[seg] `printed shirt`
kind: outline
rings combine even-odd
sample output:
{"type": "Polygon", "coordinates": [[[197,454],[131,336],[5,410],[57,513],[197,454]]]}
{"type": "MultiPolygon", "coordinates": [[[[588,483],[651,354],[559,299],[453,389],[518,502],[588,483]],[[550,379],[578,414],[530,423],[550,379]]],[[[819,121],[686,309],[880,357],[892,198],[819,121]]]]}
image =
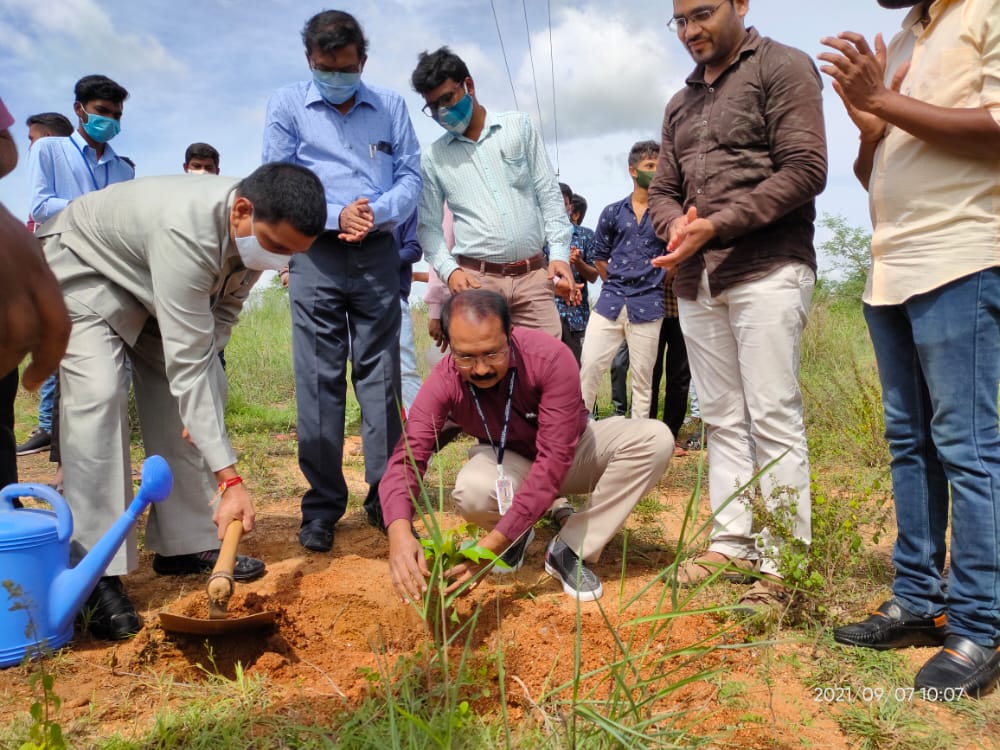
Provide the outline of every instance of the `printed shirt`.
{"type": "Polygon", "coordinates": [[[487,111],[483,129],[476,142],[457,134],[446,133],[423,152],[421,166],[424,182],[418,218],[418,236],[426,258],[444,282],[459,267],[452,254],[494,262],[508,262],[535,257],[547,243],[552,260],[568,261],[572,230],[556,177],[538,132],[528,115],[518,112],[493,114],[487,111]],[[455,247],[449,252],[442,231],[443,205],[446,200],[454,216],[455,247]]]}
{"type": "Polygon", "coordinates": [[[39,226],[62,211],[70,201],[90,192],[104,188],[109,185],[134,179],[135,173],[134,168],[114,151],[109,143],[104,144],[103,155],[99,159],[95,151],[77,131],[66,137],[48,137],[37,140],[30,149],[28,163],[28,178],[31,191],[30,215],[39,226]]]}
{"type": "Polygon", "coordinates": [[[665,243],[657,237],[649,210],[645,212],[641,221],[637,221],[632,205],[631,194],[620,201],[609,205],[602,211],[595,233],[594,259],[607,261],[607,279],[603,281],[599,297],[593,308],[595,312],[614,322],[625,306],[630,323],[649,323],[663,318],[663,269],[652,266],[650,261],[664,253],[665,243]]]}
{"type": "Polygon", "coordinates": [[[351,108],[343,115],[323,99],[311,79],[284,87],[273,93],[268,103],[265,121],[262,156],[263,163],[280,161],[302,165],[313,171],[323,184],[327,202],[327,230],[338,230],[341,211],[358,197],[369,197],[377,230],[390,231],[409,217],[416,209],[421,183],[419,171],[419,146],[403,98],[395,92],[361,83],[351,108]]]}
{"type": "Polygon", "coordinates": [[[506,449],[534,462],[514,497],[513,505],[494,528],[509,539],[514,539],[536,522],[551,506],[573,462],[577,444],[587,425],[588,411],[583,402],[579,378],[566,375],[578,370],[571,350],[545,332],[514,327],[511,334],[509,374],[493,388],[475,391],[488,425],[488,434],[465,381],[450,356],[441,359],[428,376],[408,413],[403,434],[392,455],[380,484],[380,496],[386,527],[399,518],[412,519],[415,512],[410,498],[420,498],[420,482],[436,444],[436,435],[449,415],[465,432],[485,444],[499,439],[512,373],[516,373],[506,449]]]}
{"type": "MultiPolygon", "coordinates": [[[[874,224],[871,265],[863,300],[872,305],[900,304],[914,295],[934,290],[954,280],[1000,265],[1000,159],[959,155],[940,149],[890,124],[877,148],[868,192],[874,224]]],[[[900,65],[909,60],[911,64],[900,89],[902,94],[944,108],[986,108],[1000,124],[1000,0],[965,0],[961,2],[938,0],[929,7],[930,24],[924,29],[920,22],[920,8],[914,8],[905,18],[902,31],[890,42],[885,80],[889,83],[900,65]]]]}
{"type": "Polygon", "coordinates": [[[680,298],[695,299],[702,272],[706,269],[712,296],[731,286],[764,277],[781,265],[798,261],[816,269],[814,244],[815,196],[825,187],[827,170],[826,146],[819,73],[808,54],[763,37],[751,26],[735,61],[711,84],[705,83],[703,66],[698,66],[667,106],[663,122],[661,150],[655,177],[650,187],[649,205],[658,236],[668,238],[670,223],[694,205],[699,217],[711,219],[718,235],[679,267],[673,288],[680,298]]]}
{"type": "MultiPolygon", "coordinates": [[[[583,283],[580,305],[574,306],[568,305],[561,296],[555,296],[556,305],[562,320],[566,322],[571,331],[585,331],[590,312],[588,285],[576,267],[571,264],[575,283],[583,283]]],[[[588,228],[574,225],[572,233],[571,246],[579,249],[584,262],[593,265],[594,261],[593,255],[595,238],[595,232],[588,228]]]]}

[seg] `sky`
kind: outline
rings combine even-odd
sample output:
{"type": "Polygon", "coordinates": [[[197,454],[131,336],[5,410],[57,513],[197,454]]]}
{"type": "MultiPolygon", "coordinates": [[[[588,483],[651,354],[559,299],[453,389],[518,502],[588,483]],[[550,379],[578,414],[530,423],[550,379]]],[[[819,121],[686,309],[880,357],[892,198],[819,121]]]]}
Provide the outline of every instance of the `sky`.
{"type": "MultiPolygon", "coordinates": [[[[131,91],[114,149],[136,162],[137,177],[180,172],[186,146],[204,140],[220,149],[222,173],[241,177],[259,166],[264,113],[269,95],[280,86],[310,77],[299,32],[307,19],[325,6],[280,0],[249,2],[239,0],[4,0],[0,7],[0,96],[18,122],[12,127],[22,157],[14,173],[0,181],[0,201],[18,215],[28,215],[26,116],[43,111],[59,111],[72,118],[74,81],[92,72],[108,75],[131,91]]],[[[468,63],[481,104],[494,111],[521,109],[540,122],[549,156],[561,179],[589,201],[585,225],[593,227],[603,207],[631,192],[625,156],[636,140],[658,139],[664,106],[694,66],[689,55],[665,25],[673,11],[672,3],[647,0],[381,0],[377,3],[352,0],[333,6],[356,15],[370,42],[364,80],[402,93],[422,146],[444,133],[438,125],[420,113],[423,101],[408,85],[418,52],[447,44],[468,63]]],[[[873,0],[841,0],[835,4],[813,0],[750,0],[747,22],[764,35],[814,55],[824,50],[820,38],[848,30],[891,38],[906,12],[884,10],[873,0]]],[[[866,195],[852,174],[858,134],[824,75],[824,100],[830,160],[828,186],[818,200],[819,214],[842,215],[853,225],[870,228],[866,195]]],[[[828,235],[818,228],[819,243],[828,235]]]]}

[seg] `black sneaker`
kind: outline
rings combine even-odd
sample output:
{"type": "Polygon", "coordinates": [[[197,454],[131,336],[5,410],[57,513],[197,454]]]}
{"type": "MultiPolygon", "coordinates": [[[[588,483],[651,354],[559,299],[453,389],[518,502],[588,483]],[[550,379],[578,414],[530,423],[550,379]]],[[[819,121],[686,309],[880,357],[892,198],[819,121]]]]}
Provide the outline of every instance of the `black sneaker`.
{"type": "Polygon", "coordinates": [[[493,572],[503,575],[511,574],[517,571],[523,566],[526,553],[528,547],[535,536],[534,529],[530,528],[524,533],[498,557],[507,566],[493,565],[493,572]]]}
{"type": "Polygon", "coordinates": [[[944,642],[946,635],[946,617],[943,613],[937,617],[921,617],[910,612],[904,608],[894,598],[885,602],[873,613],[866,620],[833,629],[834,640],[841,644],[882,650],[901,648],[912,646],[939,646],[944,642]]]}
{"type": "Polygon", "coordinates": [[[34,429],[28,438],[22,444],[17,446],[16,451],[16,455],[21,456],[33,454],[45,451],[50,449],[52,440],[50,432],[39,427],[34,429]]]}
{"type": "Polygon", "coordinates": [[[92,635],[100,640],[122,640],[132,637],[142,628],[142,621],[123,589],[120,579],[116,576],[106,576],[101,578],[81,609],[80,618],[92,635]]]}
{"type": "MultiPolygon", "coordinates": [[[[215,549],[202,552],[184,555],[170,556],[155,554],[153,558],[153,570],[160,575],[181,575],[210,573],[214,568],[219,556],[219,550],[215,549]]],[[[266,566],[264,562],[256,558],[238,555],[235,561],[233,572],[233,580],[244,582],[255,580],[266,573],[266,566]]]]}
{"type": "Polygon", "coordinates": [[[965,697],[979,698],[990,691],[1000,679],[1000,645],[982,646],[962,636],[952,634],[947,637],[941,650],[925,663],[916,675],[915,688],[919,696],[928,700],[950,702],[965,697]]]}
{"type": "Polygon", "coordinates": [[[600,580],[575,553],[559,537],[555,537],[550,543],[546,551],[545,562],[545,571],[561,582],[563,587],[564,593],[581,601],[594,601],[602,596],[603,590],[600,580]]]}

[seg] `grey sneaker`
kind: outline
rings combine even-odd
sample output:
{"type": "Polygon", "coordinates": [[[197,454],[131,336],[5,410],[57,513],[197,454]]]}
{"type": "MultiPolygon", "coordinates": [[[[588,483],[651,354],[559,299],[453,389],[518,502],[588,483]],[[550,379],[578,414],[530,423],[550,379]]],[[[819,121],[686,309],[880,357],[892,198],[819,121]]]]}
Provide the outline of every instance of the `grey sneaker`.
{"type": "Polygon", "coordinates": [[[520,538],[504,551],[499,557],[508,567],[502,567],[498,565],[493,565],[493,572],[502,575],[512,574],[519,570],[523,565],[527,549],[535,535],[533,528],[529,528],[527,532],[523,533],[520,538]]]}
{"type": "Polygon", "coordinates": [[[546,551],[545,562],[545,571],[561,582],[563,587],[564,593],[581,601],[593,601],[600,598],[603,593],[603,588],[599,579],[576,554],[559,537],[555,537],[550,543],[546,551]]]}

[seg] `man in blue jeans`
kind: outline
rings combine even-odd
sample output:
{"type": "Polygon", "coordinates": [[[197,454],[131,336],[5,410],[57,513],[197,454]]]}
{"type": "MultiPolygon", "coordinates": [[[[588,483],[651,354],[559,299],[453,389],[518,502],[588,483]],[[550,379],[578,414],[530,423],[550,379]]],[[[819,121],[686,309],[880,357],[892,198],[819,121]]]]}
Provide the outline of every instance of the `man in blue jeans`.
{"type": "Polygon", "coordinates": [[[878,362],[893,483],[898,534],[893,553],[893,596],[866,620],[833,630],[836,642],[882,650],[910,646],[942,646],[917,673],[914,687],[922,698],[947,701],[989,692],[1000,677],[1000,434],[997,401],[1000,361],[1000,224],[996,197],[1000,191],[1000,68],[1000,0],[965,0],[961,2],[878,0],[883,7],[913,7],[887,50],[878,36],[873,51],[861,35],[846,32],[822,42],[834,50],[819,55],[860,132],[861,143],[854,171],[868,191],[875,225],[864,310],[878,362]],[[949,577],[945,579],[949,506],[952,530],[949,577]]]}

